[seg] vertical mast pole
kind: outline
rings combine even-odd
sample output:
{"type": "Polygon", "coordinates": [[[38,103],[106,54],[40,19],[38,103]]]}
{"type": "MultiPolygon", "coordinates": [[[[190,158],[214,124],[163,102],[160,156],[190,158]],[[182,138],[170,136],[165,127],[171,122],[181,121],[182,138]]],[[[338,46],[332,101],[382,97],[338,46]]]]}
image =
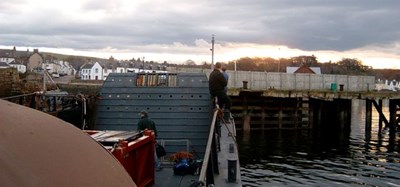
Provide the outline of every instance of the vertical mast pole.
{"type": "Polygon", "coordinates": [[[212,53],[211,66],[211,70],[215,69],[214,68],[214,35],[212,35],[212,41],[211,39],[212,45],[211,51],[212,53]]]}

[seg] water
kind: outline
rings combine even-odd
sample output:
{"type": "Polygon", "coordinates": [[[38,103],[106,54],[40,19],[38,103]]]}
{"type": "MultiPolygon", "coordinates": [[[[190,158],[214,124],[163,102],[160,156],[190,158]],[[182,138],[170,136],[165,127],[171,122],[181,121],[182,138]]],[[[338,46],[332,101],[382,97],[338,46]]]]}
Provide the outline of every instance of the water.
{"type": "MultiPolygon", "coordinates": [[[[249,136],[238,132],[238,137],[241,171],[243,186],[396,186],[400,187],[400,135],[398,132],[395,138],[389,138],[389,133],[387,129],[380,138],[378,135],[378,115],[375,111],[373,112],[372,131],[370,136],[365,133],[365,101],[353,101],[352,110],[351,128],[350,132],[336,132],[332,131],[313,133],[308,131],[270,130],[256,132],[252,131],[249,136]]],[[[388,116],[388,109],[385,107],[386,116],[388,116]]]]}

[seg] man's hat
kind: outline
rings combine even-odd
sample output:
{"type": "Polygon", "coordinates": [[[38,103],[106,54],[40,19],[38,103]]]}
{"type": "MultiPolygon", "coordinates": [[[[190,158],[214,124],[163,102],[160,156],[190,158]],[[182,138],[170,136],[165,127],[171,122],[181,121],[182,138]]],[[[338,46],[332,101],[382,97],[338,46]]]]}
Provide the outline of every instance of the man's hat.
{"type": "Polygon", "coordinates": [[[148,115],[147,111],[144,110],[139,113],[137,114],[141,115],[142,115],[142,114],[147,116],[148,115]]]}

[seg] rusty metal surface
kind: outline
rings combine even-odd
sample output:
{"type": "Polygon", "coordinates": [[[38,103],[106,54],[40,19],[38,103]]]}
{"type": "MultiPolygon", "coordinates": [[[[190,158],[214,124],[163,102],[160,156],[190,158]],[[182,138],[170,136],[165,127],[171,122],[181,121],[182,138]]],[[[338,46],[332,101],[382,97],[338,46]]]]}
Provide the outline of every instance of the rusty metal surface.
{"type": "Polygon", "coordinates": [[[2,100],[0,101],[0,186],[97,186],[136,186],[128,174],[117,160],[106,150],[88,135],[75,127],[59,119],[36,110],[2,100]]]}

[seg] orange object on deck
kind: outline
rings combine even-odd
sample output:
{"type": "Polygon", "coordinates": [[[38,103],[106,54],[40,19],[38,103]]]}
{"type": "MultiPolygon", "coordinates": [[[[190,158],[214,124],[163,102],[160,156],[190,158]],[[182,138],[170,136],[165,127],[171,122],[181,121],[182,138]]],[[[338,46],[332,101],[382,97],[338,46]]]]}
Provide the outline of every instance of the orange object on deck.
{"type": "Polygon", "coordinates": [[[88,131],[87,133],[91,135],[96,140],[104,145],[109,145],[109,147],[105,146],[115,157],[120,162],[131,177],[138,187],[150,186],[154,184],[154,152],[155,136],[153,131],[147,130],[142,133],[132,133],[124,131],[88,131]],[[107,140],[110,140],[111,144],[115,144],[112,148],[107,140]],[[112,142],[117,140],[119,141],[116,143],[112,143],[112,142]],[[96,134],[101,134],[100,136],[96,136],[96,134]],[[135,138],[126,138],[131,136],[135,138]]]}

